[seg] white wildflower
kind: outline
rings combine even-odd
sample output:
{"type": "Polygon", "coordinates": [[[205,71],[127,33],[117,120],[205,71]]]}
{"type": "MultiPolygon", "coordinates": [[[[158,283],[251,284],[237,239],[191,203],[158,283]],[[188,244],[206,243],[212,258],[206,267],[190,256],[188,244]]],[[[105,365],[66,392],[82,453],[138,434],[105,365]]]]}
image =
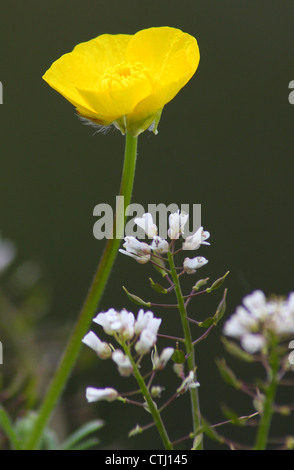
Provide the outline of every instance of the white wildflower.
{"type": "Polygon", "coordinates": [[[124,354],[121,350],[117,349],[112,353],[112,358],[115,363],[117,364],[118,368],[118,370],[121,376],[129,376],[132,374],[133,368],[130,360],[129,357],[124,354]]]}
{"type": "Polygon", "coordinates": [[[206,258],[199,256],[200,257],[189,258],[185,258],[183,265],[184,269],[187,274],[192,274],[196,272],[196,270],[208,263],[208,261],[206,258]]]}
{"type": "Polygon", "coordinates": [[[120,312],[116,311],[113,307],[106,312],[102,312],[97,315],[93,320],[94,322],[103,327],[104,330],[106,334],[110,335],[114,335],[115,331],[112,327],[112,325],[117,323],[119,320],[119,313],[120,312]]]}
{"type": "Polygon", "coordinates": [[[188,219],[188,214],[184,213],[186,212],[180,212],[179,209],[176,213],[170,214],[169,219],[169,226],[168,235],[170,239],[178,239],[180,236],[184,231],[184,227],[188,219]]]}
{"type": "Polygon", "coordinates": [[[124,249],[126,250],[120,249],[119,248],[119,252],[126,255],[131,257],[137,261],[138,263],[143,264],[147,263],[150,259],[151,248],[150,247],[147,243],[141,242],[136,238],[132,236],[126,236],[124,240],[126,241],[123,245],[124,249]]]}
{"type": "Polygon", "coordinates": [[[184,242],[182,248],[185,250],[196,250],[201,246],[199,245],[203,244],[210,245],[208,244],[210,243],[205,241],[210,237],[210,233],[206,231],[203,230],[203,227],[201,227],[192,235],[187,237],[184,242]]]}
{"type": "Polygon", "coordinates": [[[282,298],[272,298],[267,300],[263,292],[258,290],[247,296],[243,300],[243,306],[238,307],[235,312],[226,323],[224,327],[224,334],[228,336],[234,337],[239,339],[244,350],[252,354],[262,350],[267,344],[269,336],[268,332],[277,336],[282,339],[294,333],[294,293],[291,293],[286,300],[282,298]]]}
{"type": "Polygon", "coordinates": [[[145,328],[146,328],[150,320],[154,318],[153,312],[149,311],[145,312],[144,311],[143,309],[140,309],[138,313],[137,318],[135,322],[134,329],[136,334],[139,334],[145,328]]]}
{"type": "Polygon", "coordinates": [[[141,355],[147,354],[151,349],[153,347],[157,340],[157,335],[151,330],[147,328],[141,332],[140,338],[137,342],[135,346],[136,351],[141,355]]]}
{"type": "Polygon", "coordinates": [[[94,332],[90,331],[90,332],[86,334],[82,340],[83,343],[95,351],[98,356],[102,359],[106,359],[110,357],[111,357],[112,352],[110,346],[105,342],[101,341],[98,337],[94,332]]]}
{"type": "Polygon", "coordinates": [[[157,352],[156,350],[152,356],[153,368],[154,369],[160,370],[164,369],[165,366],[172,356],[174,352],[174,348],[170,347],[166,347],[168,348],[164,348],[160,355],[160,357],[157,352]]]}
{"type": "Polygon", "coordinates": [[[194,371],[190,371],[188,376],[185,378],[180,386],[177,390],[177,393],[183,393],[190,389],[196,388],[200,386],[200,384],[199,382],[195,380],[195,375],[194,371]]]}
{"type": "Polygon", "coordinates": [[[116,400],[119,396],[118,392],[116,390],[112,388],[108,388],[100,389],[92,387],[87,387],[86,392],[86,397],[89,403],[98,401],[105,400],[110,402],[116,400]]]}
{"type": "Polygon", "coordinates": [[[152,251],[158,254],[164,254],[168,252],[169,248],[169,243],[164,239],[158,236],[154,236],[151,246],[152,251]]]}
{"type": "Polygon", "coordinates": [[[146,234],[149,238],[152,238],[157,235],[158,230],[156,225],[154,224],[152,216],[150,213],[144,213],[142,217],[138,218],[135,218],[134,221],[139,227],[143,229],[146,234]]]}
{"type": "Polygon", "coordinates": [[[118,334],[122,339],[127,340],[132,338],[134,334],[134,323],[135,321],[133,313],[128,311],[124,309],[119,312],[112,308],[105,312],[101,312],[92,320],[96,323],[103,327],[105,333],[111,335],[118,334]]]}

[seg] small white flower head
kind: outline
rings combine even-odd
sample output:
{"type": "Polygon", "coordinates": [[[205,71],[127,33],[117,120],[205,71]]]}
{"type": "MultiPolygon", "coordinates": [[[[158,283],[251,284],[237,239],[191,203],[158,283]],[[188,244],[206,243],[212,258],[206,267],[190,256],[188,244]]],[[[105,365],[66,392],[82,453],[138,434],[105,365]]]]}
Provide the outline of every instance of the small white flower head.
{"type": "Polygon", "coordinates": [[[151,246],[152,251],[158,254],[164,254],[168,252],[169,248],[169,243],[164,239],[158,236],[154,236],[151,246]]]}
{"type": "Polygon", "coordinates": [[[185,258],[183,265],[184,269],[187,274],[191,274],[195,273],[197,269],[201,268],[203,266],[208,263],[208,260],[206,258],[199,256],[200,257],[189,258],[185,258]]]}
{"type": "Polygon", "coordinates": [[[145,312],[144,311],[143,309],[140,309],[138,313],[136,321],[135,320],[134,330],[136,334],[140,334],[143,329],[147,327],[149,323],[153,318],[154,317],[153,312],[149,311],[145,312]]]}
{"type": "Polygon", "coordinates": [[[147,263],[150,259],[151,248],[150,247],[147,243],[141,242],[136,238],[132,236],[126,236],[124,240],[126,241],[123,245],[124,249],[126,250],[120,249],[119,248],[119,252],[126,255],[131,257],[137,261],[138,263],[143,264],[147,263]]]}
{"type": "Polygon", "coordinates": [[[144,213],[142,217],[138,218],[135,218],[134,221],[140,228],[142,228],[148,237],[151,238],[155,237],[157,235],[158,231],[156,224],[154,224],[152,216],[150,213],[144,213]]]}
{"type": "Polygon", "coordinates": [[[172,356],[174,352],[174,348],[168,347],[166,349],[165,347],[159,356],[156,350],[152,356],[153,368],[154,369],[160,370],[164,369],[167,363],[170,359],[172,356]]]}
{"type": "Polygon", "coordinates": [[[237,307],[236,312],[229,318],[224,327],[224,334],[239,339],[244,350],[251,354],[256,353],[266,347],[270,337],[269,332],[282,339],[294,333],[294,294],[290,293],[288,299],[277,298],[267,299],[262,291],[257,290],[243,299],[243,306],[237,307]]]}
{"type": "Polygon", "coordinates": [[[7,240],[1,240],[1,237],[0,239],[0,273],[2,272],[11,264],[14,259],[16,254],[16,250],[15,246],[11,241],[7,240]]]}
{"type": "Polygon", "coordinates": [[[140,337],[135,346],[135,350],[141,355],[143,355],[149,353],[152,347],[153,347],[157,340],[157,334],[152,331],[151,329],[146,328],[141,332],[140,337]]]}
{"type": "Polygon", "coordinates": [[[206,231],[203,230],[203,227],[201,227],[192,235],[187,237],[182,247],[185,250],[196,250],[199,248],[201,244],[210,245],[208,244],[210,243],[205,241],[210,237],[210,233],[206,231]]]}
{"type": "Polygon", "coordinates": [[[177,393],[183,394],[184,393],[188,390],[191,389],[196,388],[200,386],[200,383],[197,381],[195,381],[195,375],[194,371],[190,371],[188,376],[185,378],[180,386],[177,390],[177,393]]]}
{"type": "Polygon", "coordinates": [[[129,312],[125,309],[124,309],[120,311],[116,321],[112,323],[111,328],[114,331],[124,340],[128,340],[132,338],[134,334],[134,326],[135,320],[134,316],[132,312],[129,312]]]}
{"type": "Polygon", "coordinates": [[[111,402],[117,399],[119,396],[118,392],[114,389],[112,388],[108,388],[100,389],[92,387],[87,387],[86,392],[86,397],[89,403],[104,400],[111,402]]]}
{"type": "Polygon", "coordinates": [[[117,364],[120,375],[126,377],[131,375],[133,371],[133,368],[129,358],[122,351],[118,349],[117,349],[112,353],[112,357],[113,361],[117,364]]]}
{"type": "Polygon", "coordinates": [[[144,329],[147,329],[157,335],[160,325],[162,321],[162,319],[153,317],[155,318],[150,319],[148,323],[146,328],[144,329]]]}
{"type": "Polygon", "coordinates": [[[122,339],[127,340],[132,338],[134,334],[134,323],[135,321],[133,313],[128,311],[124,309],[119,312],[112,308],[105,312],[100,313],[92,320],[96,323],[103,327],[105,333],[111,335],[118,334],[122,339]]]}
{"type": "Polygon", "coordinates": [[[180,212],[179,209],[176,213],[170,214],[169,219],[169,226],[168,235],[170,239],[178,239],[183,232],[184,234],[184,227],[188,219],[188,214],[184,213],[186,212],[180,212]]]}
{"type": "Polygon", "coordinates": [[[102,342],[94,332],[90,331],[90,332],[86,334],[84,338],[82,340],[83,343],[95,351],[99,358],[104,359],[111,357],[112,351],[110,347],[106,342],[102,342]]]}
{"type": "Polygon", "coordinates": [[[116,331],[112,328],[112,324],[117,322],[119,319],[119,312],[114,309],[115,308],[111,308],[106,312],[102,312],[97,315],[93,320],[94,322],[103,327],[104,332],[109,335],[114,335],[116,331]]]}
{"type": "Polygon", "coordinates": [[[141,355],[147,354],[153,347],[157,340],[157,334],[162,320],[158,318],[153,317],[153,313],[149,311],[145,313],[142,309],[140,309],[137,320],[135,324],[135,331],[137,334],[140,333],[140,337],[135,346],[136,351],[141,355]]]}

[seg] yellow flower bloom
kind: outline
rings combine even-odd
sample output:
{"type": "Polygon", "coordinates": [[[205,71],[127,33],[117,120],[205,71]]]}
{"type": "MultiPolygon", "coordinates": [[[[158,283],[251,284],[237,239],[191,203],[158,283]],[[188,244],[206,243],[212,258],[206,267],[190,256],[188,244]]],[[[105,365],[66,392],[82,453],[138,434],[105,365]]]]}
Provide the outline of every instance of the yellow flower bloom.
{"type": "Polygon", "coordinates": [[[127,131],[133,135],[137,135],[151,126],[155,132],[164,105],[169,102],[190,79],[196,71],[200,58],[198,46],[194,37],[177,29],[169,27],[155,27],[140,31],[133,35],[115,35],[105,34],[76,46],[72,52],[64,55],[53,64],[43,77],[48,84],[60,93],[75,106],[79,115],[98,124],[105,125],[115,124],[123,133],[127,131]]]}

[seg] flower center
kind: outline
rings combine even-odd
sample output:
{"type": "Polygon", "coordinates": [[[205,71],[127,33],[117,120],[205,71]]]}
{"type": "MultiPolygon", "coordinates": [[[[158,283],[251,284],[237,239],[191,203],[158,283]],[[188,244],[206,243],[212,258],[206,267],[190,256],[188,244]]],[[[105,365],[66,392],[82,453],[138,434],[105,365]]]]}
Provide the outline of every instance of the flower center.
{"type": "Polygon", "coordinates": [[[106,71],[100,78],[100,85],[103,91],[117,89],[123,87],[128,87],[134,85],[136,82],[148,80],[147,69],[140,63],[128,64],[127,62],[123,62],[111,68],[106,71]]]}

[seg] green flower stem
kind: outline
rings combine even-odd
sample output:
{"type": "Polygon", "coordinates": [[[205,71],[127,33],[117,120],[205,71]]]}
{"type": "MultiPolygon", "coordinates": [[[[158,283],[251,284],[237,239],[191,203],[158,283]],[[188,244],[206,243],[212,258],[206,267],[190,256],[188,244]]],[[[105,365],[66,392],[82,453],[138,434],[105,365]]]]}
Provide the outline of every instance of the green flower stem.
{"type": "Polygon", "coordinates": [[[269,363],[270,369],[268,375],[268,383],[266,388],[264,404],[260,422],[257,434],[256,442],[253,450],[265,450],[266,448],[268,436],[270,428],[271,420],[273,413],[274,403],[278,382],[279,360],[277,349],[278,344],[274,342],[272,346],[270,356],[269,363]]]}
{"type": "MultiPolygon", "coordinates": [[[[178,275],[174,263],[173,254],[169,251],[167,254],[173,282],[175,287],[175,291],[177,298],[178,304],[178,308],[180,313],[183,331],[184,333],[186,352],[188,357],[187,360],[189,371],[195,372],[195,364],[194,349],[190,329],[189,322],[187,316],[184,298],[182,294],[181,288],[178,275]]],[[[193,426],[194,434],[198,431],[201,425],[201,418],[200,413],[198,392],[197,388],[191,388],[190,391],[191,402],[192,408],[193,426]]],[[[202,449],[202,444],[197,449],[202,449]]]]}
{"type": "Polygon", "coordinates": [[[148,387],[147,387],[143,378],[136,363],[133,358],[129,348],[126,344],[122,343],[122,346],[126,355],[128,356],[131,362],[133,369],[133,373],[136,380],[140,388],[142,394],[146,401],[148,405],[149,410],[153,417],[154,422],[157,428],[163,443],[166,450],[173,450],[173,447],[161,418],[160,413],[157,408],[151,397],[148,387]]]}
{"type": "Polygon", "coordinates": [[[82,344],[81,341],[88,329],[92,319],[95,314],[108,280],[124,233],[125,217],[124,207],[127,207],[130,203],[133,187],[136,162],[137,146],[137,137],[126,134],[124,161],[120,192],[120,196],[124,196],[124,203],[118,208],[116,216],[114,220],[114,238],[108,239],[95,275],[71,336],[68,342],[63,356],[39,411],[36,421],[25,447],[26,450],[32,450],[36,449],[49,419],[64,388],[77,359],[82,344]]]}

